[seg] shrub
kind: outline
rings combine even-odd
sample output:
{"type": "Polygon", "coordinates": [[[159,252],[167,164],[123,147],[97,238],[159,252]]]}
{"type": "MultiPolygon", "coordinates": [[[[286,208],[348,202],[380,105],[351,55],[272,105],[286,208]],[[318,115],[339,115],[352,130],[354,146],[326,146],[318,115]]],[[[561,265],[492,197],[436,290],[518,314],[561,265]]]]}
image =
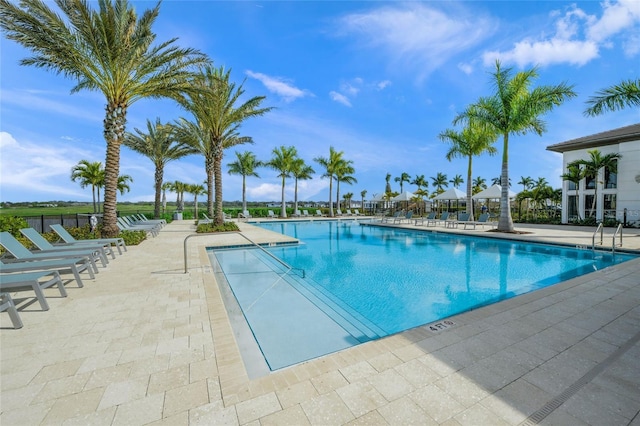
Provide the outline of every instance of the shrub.
{"type": "Polygon", "coordinates": [[[221,225],[215,225],[212,223],[198,224],[196,232],[199,233],[226,232],[240,231],[237,225],[235,222],[225,222],[221,225]]]}
{"type": "Polygon", "coordinates": [[[28,223],[24,218],[15,216],[0,216],[0,231],[6,231],[10,233],[15,237],[21,237],[20,229],[28,227],[28,223]]]}
{"type": "MultiPolygon", "coordinates": [[[[73,228],[66,228],[73,237],[80,240],[98,239],[103,237],[101,233],[102,226],[100,224],[96,230],[92,233],[89,225],[88,224],[81,227],[73,228]]],[[[122,238],[126,245],[137,245],[146,239],[146,232],[139,230],[126,230],[120,232],[118,236],[122,238]]]]}

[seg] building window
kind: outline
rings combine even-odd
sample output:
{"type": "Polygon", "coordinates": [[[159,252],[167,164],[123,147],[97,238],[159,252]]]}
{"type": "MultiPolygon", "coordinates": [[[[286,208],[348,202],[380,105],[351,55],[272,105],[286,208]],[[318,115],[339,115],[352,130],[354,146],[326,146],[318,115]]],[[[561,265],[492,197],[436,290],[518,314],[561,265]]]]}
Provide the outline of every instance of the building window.
{"type": "Polygon", "coordinates": [[[585,217],[595,216],[594,194],[586,194],[584,198],[585,206],[584,204],[585,217]]]}
{"type": "MultiPolygon", "coordinates": [[[[605,168],[605,188],[610,189],[618,188],[617,187],[617,173],[613,171],[609,168],[605,168]]],[[[617,162],[616,160],[616,165],[613,169],[617,171],[617,162]]]]}
{"type": "Polygon", "coordinates": [[[567,201],[568,205],[568,209],[567,211],[569,220],[573,220],[578,218],[578,205],[577,207],[578,197],[575,195],[569,195],[567,201]]]}
{"type": "Polygon", "coordinates": [[[616,214],[616,194],[604,194],[604,203],[603,207],[604,213],[604,218],[614,218],[615,220],[616,214]]]}
{"type": "Polygon", "coordinates": [[[597,175],[596,177],[592,177],[588,176],[586,177],[585,178],[585,189],[595,189],[596,187],[596,183],[597,175]]]}
{"type": "Polygon", "coordinates": [[[568,190],[576,190],[577,188],[577,187],[576,183],[572,181],[568,181],[568,190]]]}

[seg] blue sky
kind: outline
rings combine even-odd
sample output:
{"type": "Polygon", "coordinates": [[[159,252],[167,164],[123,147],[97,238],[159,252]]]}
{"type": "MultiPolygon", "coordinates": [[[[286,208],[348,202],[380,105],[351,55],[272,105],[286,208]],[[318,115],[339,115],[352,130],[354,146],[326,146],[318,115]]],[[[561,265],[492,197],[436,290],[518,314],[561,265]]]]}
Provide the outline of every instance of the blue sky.
{"type": "MultiPolygon", "coordinates": [[[[445,160],[448,147],[437,135],[452,126],[451,120],[468,105],[491,92],[489,77],[496,59],[517,70],[539,66],[538,84],[571,83],[579,95],[544,117],[548,130],[542,137],[532,134],[510,138],[510,173],[516,191],[521,176],[543,177],[555,187],[560,187],[561,155],[544,150],[547,145],[639,122],[639,110],[628,109],[594,118],[584,117],[585,101],[600,89],[640,75],[640,1],[605,2],[521,1],[424,2],[290,1],[164,1],[154,29],[161,41],[176,37],[181,46],[197,48],[211,57],[215,65],[230,68],[233,82],[243,83],[247,96],[267,96],[263,105],[276,108],[271,113],[245,122],[239,133],[254,138],[255,144],[235,147],[225,152],[224,200],[241,200],[241,177],[226,175],[226,164],[235,158],[234,151],[250,150],[263,160],[268,160],[275,146],[295,146],[300,156],[320,173],[315,157],[328,155],[330,145],[343,152],[345,158],[354,161],[358,183],[341,186],[341,193],[352,192],[358,201],[363,189],[369,198],[384,191],[386,173],[434,176],[440,171],[452,179],[457,173],[466,178],[466,159],[445,160]]],[[[29,52],[3,37],[0,42],[0,201],[92,200],[90,191],[69,180],[71,168],[82,159],[105,162],[105,144],[101,134],[105,100],[99,92],[69,93],[75,82],[44,70],[17,65],[29,52]]],[[[147,159],[123,146],[121,153],[121,173],[133,176],[130,192],[117,198],[122,201],[153,201],[153,164],[147,159]]],[[[187,114],[169,101],[145,100],[134,103],[129,110],[127,130],[146,129],[146,119],[170,122],[187,114]]],[[[205,177],[203,157],[192,156],[167,164],[164,180],[202,183],[205,177]]],[[[280,181],[273,170],[259,169],[260,178],[248,178],[247,198],[256,201],[280,200],[280,181]]],[[[500,174],[502,141],[496,143],[500,155],[475,158],[473,175],[490,180],[500,174]]],[[[328,200],[328,181],[317,176],[299,184],[299,200],[328,200]]],[[[153,2],[133,2],[139,11],[154,6],[153,2]]],[[[293,180],[287,180],[287,199],[293,199],[293,180]]],[[[400,186],[392,180],[392,188],[398,192],[400,186]]]]}

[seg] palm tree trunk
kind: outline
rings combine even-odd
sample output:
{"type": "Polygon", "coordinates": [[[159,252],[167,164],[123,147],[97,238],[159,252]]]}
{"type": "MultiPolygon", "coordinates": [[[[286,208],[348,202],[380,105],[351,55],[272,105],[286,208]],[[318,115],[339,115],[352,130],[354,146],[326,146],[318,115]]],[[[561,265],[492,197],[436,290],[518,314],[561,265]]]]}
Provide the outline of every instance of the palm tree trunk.
{"type": "Polygon", "coordinates": [[[337,179],[337,186],[336,199],[337,209],[340,210],[341,204],[340,206],[340,202],[339,193],[340,193],[339,186],[340,181],[341,180],[337,179]]]}
{"type": "Polygon", "coordinates": [[[161,216],[160,215],[161,195],[162,189],[161,189],[163,181],[163,168],[156,168],[155,175],[155,189],[154,212],[154,218],[157,219],[161,216]]]}
{"type": "Polygon", "coordinates": [[[297,196],[298,190],[298,180],[299,179],[295,178],[294,198],[294,213],[295,215],[298,211],[298,200],[297,196]]]}
{"type": "Polygon", "coordinates": [[[468,162],[467,185],[466,193],[467,197],[467,212],[469,215],[469,220],[474,221],[473,203],[472,194],[472,156],[469,156],[468,162]]]}
{"type": "Polygon", "coordinates": [[[247,210],[246,201],[246,175],[243,174],[242,189],[242,204],[243,212],[247,210]]]}
{"type": "Polygon", "coordinates": [[[285,197],[285,177],[283,173],[282,179],[281,198],[281,217],[283,218],[287,218],[286,208],[285,197]]]}
{"type": "Polygon", "coordinates": [[[214,166],[215,186],[215,206],[214,225],[224,225],[224,219],[222,205],[222,199],[223,195],[222,190],[222,177],[221,179],[222,171],[222,151],[220,154],[215,156],[214,166]]]}
{"type": "Polygon", "coordinates": [[[209,216],[215,219],[214,212],[214,205],[213,200],[215,196],[214,189],[214,159],[209,157],[205,158],[205,166],[207,177],[207,189],[208,193],[207,204],[207,212],[209,216]]]}
{"type": "Polygon", "coordinates": [[[104,135],[107,146],[105,164],[104,199],[104,204],[103,231],[106,237],[114,237],[118,235],[119,229],[117,225],[117,188],[119,172],[120,146],[125,134],[126,114],[126,105],[121,105],[116,102],[109,102],[106,107],[106,112],[104,122],[104,135]]]}
{"type": "Polygon", "coordinates": [[[93,208],[93,213],[97,213],[96,206],[96,186],[92,184],[92,190],[93,208]]]}
{"type": "Polygon", "coordinates": [[[509,189],[508,185],[509,181],[508,166],[508,133],[504,134],[503,155],[501,174],[501,186],[502,184],[500,205],[501,207],[500,216],[497,228],[498,231],[505,232],[513,232],[514,230],[513,223],[511,215],[509,199],[509,189]]]}
{"type": "Polygon", "coordinates": [[[329,216],[333,218],[334,214],[332,202],[332,190],[333,176],[329,176],[330,181],[329,196],[329,216]]]}

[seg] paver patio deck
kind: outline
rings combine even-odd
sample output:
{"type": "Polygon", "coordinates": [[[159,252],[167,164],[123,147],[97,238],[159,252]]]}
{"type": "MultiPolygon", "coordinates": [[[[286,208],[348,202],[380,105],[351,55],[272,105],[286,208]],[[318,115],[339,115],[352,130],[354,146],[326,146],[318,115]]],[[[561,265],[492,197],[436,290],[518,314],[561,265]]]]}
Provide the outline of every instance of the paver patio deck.
{"type": "MultiPolygon", "coordinates": [[[[78,424],[131,425],[152,424],[183,425],[213,424],[288,425],[376,424],[513,425],[523,424],[600,425],[640,425],[640,259],[629,262],[450,318],[456,325],[436,333],[423,326],[249,380],[204,247],[242,242],[237,234],[190,237],[187,244],[188,273],[184,273],[184,239],[195,230],[192,221],[175,221],[164,228],[159,234],[119,256],[81,289],[69,284],[67,299],[52,289],[45,290],[51,309],[44,312],[21,292],[15,296],[25,327],[13,331],[7,313],[0,314],[0,425],[78,424]]],[[[516,225],[531,232],[517,238],[591,246],[592,229],[516,225]]],[[[287,238],[241,222],[241,231],[257,242],[283,241],[287,238]]],[[[625,230],[624,249],[640,250],[638,230],[625,230]]],[[[447,230],[438,226],[437,231],[489,235],[485,230],[447,230]]]]}

